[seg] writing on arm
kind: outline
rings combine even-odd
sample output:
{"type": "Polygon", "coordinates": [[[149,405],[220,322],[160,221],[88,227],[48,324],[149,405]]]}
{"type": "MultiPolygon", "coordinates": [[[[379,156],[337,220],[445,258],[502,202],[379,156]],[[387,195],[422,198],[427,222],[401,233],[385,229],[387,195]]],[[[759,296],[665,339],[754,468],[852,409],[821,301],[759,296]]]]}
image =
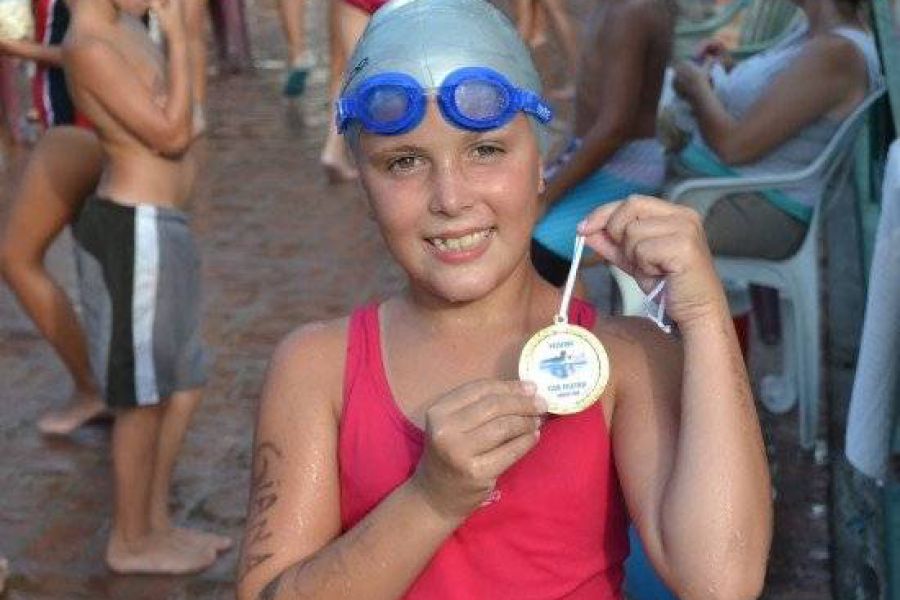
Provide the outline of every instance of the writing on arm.
{"type": "Polygon", "coordinates": [[[251,483],[251,491],[245,537],[238,578],[239,583],[253,570],[272,558],[274,551],[264,544],[273,537],[269,520],[272,509],[278,501],[280,480],[276,478],[273,463],[284,460],[283,453],[275,443],[264,441],[257,446],[251,483]]]}

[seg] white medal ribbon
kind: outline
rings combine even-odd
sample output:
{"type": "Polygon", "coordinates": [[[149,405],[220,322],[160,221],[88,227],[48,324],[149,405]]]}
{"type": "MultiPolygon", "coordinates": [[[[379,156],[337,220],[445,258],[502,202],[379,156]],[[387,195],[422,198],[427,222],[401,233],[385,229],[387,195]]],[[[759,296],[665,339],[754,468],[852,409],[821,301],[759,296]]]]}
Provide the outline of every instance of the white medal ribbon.
{"type": "Polygon", "coordinates": [[[577,271],[581,261],[585,242],[585,238],[582,234],[575,237],[575,243],[573,252],[573,256],[562,297],[560,309],[554,319],[555,324],[564,324],[568,323],[568,310],[576,279],[577,271]]]}
{"type": "Polygon", "coordinates": [[[663,292],[666,282],[663,278],[644,299],[644,307],[648,318],[654,322],[661,330],[668,334],[672,333],[672,325],[665,323],[665,296],[663,292]],[[659,302],[655,304],[654,299],[659,296],[659,302]]]}
{"type": "MultiPolygon", "coordinates": [[[[559,312],[554,318],[554,322],[558,324],[568,324],[568,310],[583,252],[585,243],[585,237],[579,234],[575,239],[572,261],[565,285],[559,312]]],[[[665,279],[661,279],[654,288],[644,299],[644,307],[648,318],[654,322],[661,330],[668,334],[672,333],[672,325],[665,323],[665,297],[663,293],[666,283],[665,279]],[[659,296],[659,303],[653,302],[659,296]]]]}

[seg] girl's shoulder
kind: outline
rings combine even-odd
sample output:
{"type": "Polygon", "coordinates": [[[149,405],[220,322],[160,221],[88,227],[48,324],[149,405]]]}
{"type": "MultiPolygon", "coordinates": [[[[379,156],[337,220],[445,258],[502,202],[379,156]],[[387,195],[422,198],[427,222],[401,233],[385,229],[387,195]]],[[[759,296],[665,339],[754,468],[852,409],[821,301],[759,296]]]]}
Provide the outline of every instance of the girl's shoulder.
{"type": "Polygon", "coordinates": [[[335,414],[339,414],[342,384],[345,363],[350,316],[311,322],[298,327],[284,337],[273,352],[266,378],[266,386],[284,386],[297,392],[283,396],[288,403],[303,402],[324,402],[332,404],[335,414]]]}

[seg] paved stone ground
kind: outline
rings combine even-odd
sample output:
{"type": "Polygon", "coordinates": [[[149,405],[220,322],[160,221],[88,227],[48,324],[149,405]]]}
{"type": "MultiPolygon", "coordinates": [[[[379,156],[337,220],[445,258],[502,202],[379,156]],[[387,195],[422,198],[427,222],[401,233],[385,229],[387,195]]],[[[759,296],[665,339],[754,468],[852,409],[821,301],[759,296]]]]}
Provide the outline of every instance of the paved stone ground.
{"type": "MultiPolygon", "coordinates": [[[[246,498],[254,407],[267,361],[275,342],[296,325],[311,320],[335,316],[374,296],[384,295],[401,285],[400,275],[390,262],[355,185],[328,187],[319,173],[317,158],[328,118],[324,67],[312,76],[312,89],[301,105],[285,105],[277,94],[280,72],[270,69],[281,57],[281,40],[271,0],[248,3],[257,61],[263,68],[250,75],[213,77],[210,93],[210,133],[203,145],[206,164],[194,206],[195,226],[203,253],[205,338],[215,354],[205,403],[189,433],[174,482],[175,516],[190,524],[240,536],[246,498]]],[[[66,439],[43,438],[33,427],[40,412],[60,402],[70,389],[64,371],[5,289],[0,289],[0,401],[3,412],[0,437],[0,554],[10,558],[12,574],[5,598],[18,600],[83,599],[231,599],[236,550],[230,552],[207,572],[193,577],[123,577],[110,574],[102,564],[102,553],[109,526],[110,498],[109,425],[93,425],[66,439]]],[[[826,465],[796,448],[796,419],[763,417],[779,486],[778,527],[765,598],[799,600],[829,598],[826,465]]],[[[68,236],[63,236],[50,253],[51,268],[75,294],[68,236]]],[[[7,154],[0,193],[0,213],[8,206],[11,189],[26,157],[22,152],[7,154]]],[[[320,57],[324,51],[322,2],[315,2],[310,14],[313,43],[320,57]]],[[[538,55],[539,64],[551,77],[560,72],[551,44],[538,55]]],[[[754,356],[755,369],[769,368],[775,359],[767,353],[754,356]]],[[[585,12],[588,0],[576,0],[571,5],[576,14],[585,12]]]]}

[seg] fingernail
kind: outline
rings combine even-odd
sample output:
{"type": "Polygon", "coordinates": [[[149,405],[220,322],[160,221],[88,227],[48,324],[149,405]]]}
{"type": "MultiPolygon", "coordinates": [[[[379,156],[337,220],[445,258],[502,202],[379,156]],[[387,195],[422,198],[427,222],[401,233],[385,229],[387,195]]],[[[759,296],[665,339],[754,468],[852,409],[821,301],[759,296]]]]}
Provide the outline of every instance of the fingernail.
{"type": "Polygon", "coordinates": [[[544,413],[547,411],[548,407],[547,401],[540,395],[536,395],[534,398],[534,406],[539,412],[544,413]]]}
{"type": "Polygon", "coordinates": [[[529,381],[521,381],[523,393],[530,395],[534,394],[537,390],[537,386],[533,382],[529,381]]]}

